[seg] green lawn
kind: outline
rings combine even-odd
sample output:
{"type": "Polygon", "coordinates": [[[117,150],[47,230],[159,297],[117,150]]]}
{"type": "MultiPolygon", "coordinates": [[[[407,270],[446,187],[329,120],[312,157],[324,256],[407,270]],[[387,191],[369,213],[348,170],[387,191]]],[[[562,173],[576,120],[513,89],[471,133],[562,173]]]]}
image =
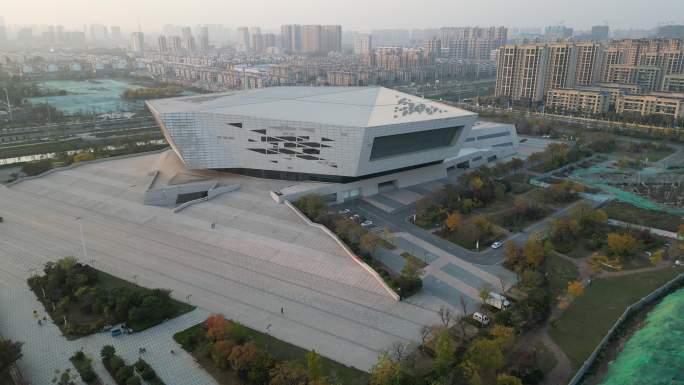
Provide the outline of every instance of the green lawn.
{"type": "Polygon", "coordinates": [[[682,219],[678,216],[658,211],[640,208],[623,202],[613,201],[601,207],[606,212],[609,218],[644,226],[648,226],[670,231],[676,232],[680,224],[682,224],[682,219]]]}
{"type": "Polygon", "coordinates": [[[569,282],[576,280],[579,274],[576,266],[572,263],[556,255],[552,254],[545,259],[545,271],[547,274],[549,286],[553,300],[555,301],[557,297],[565,291],[569,282]]]}
{"type": "MultiPolygon", "coordinates": [[[[304,365],[306,364],[305,355],[308,351],[306,350],[245,326],[249,339],[260,347],[266,351],[278,361],[298,361],[304,365]]],[[[349,385],[364,385],[368,383],[368,374],[355,368],[348,367],[330,359],[322,357],[321,364],[323,374],[333,380],[331,383],[349,385]]],[[[183,342],[187,340],[187,337],[203,327],[201,323],[174,335],[174,340],[183,346],[187,351],[189,347],[183,342]]]]}
{"type": "Polygon", "coordinates": [[[655,271],[610,278],[595,279],[582,296],[576,299],[564,313],[557,320],[555,326],[550,329],[550,335],[569,357],[575,366],[579,367],[591,353],[626,308],[665,283],[684,271],[684,269],[665,268],[655,271]]]}

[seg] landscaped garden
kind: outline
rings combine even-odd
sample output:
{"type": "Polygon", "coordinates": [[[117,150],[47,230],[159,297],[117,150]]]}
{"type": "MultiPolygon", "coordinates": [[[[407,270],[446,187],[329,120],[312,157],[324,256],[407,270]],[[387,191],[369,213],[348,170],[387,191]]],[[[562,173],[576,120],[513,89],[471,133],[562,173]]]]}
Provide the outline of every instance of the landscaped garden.
{"type": "Polygon", "coordinates": [[[556,219],[550,223],[548,231],[548,239],[552,248],[559,252],[578,259],[587,259],[596,271],[605,270],[613,271],[646,267],[657,264],[668,256],[664,247],[668,241],[648,231],[610,225],[606,224],[607,214],[603,209],[593,209],[587,204],[582,204],[570,209],[569,215],[556,219]]]}
{"type": "Polygon", "coordinates": [[[228,384],[232,385],[247,384],[253,385],[268,384],[274,385],[299,384],[323,385],[328,384],[342,384],[359,385],[368,383],[368,375],[361,371],[343,365],[319,355],[315,352],[308,351],[247,327],[237,322],[228,320],[220,315],[212,315],[204,322],[175,334],[174,339],[198,361],[200,365],[216,379],[219,384],[228,384]]]}
{"type": "Polygon", "coordinates": [[[170,298],[169,291],[161,289],[148,289],[120,279],[86,265],[80,263],[72,256],[53,262],[45,264],[43,275],[34,275],[28,279],[28,285],[56,324],[67,338],[74,338],[102,331],[105,326],[125,323],[127,328],[133,331],[140,331],[156,325],[166,320],[191,311],[193,307],[170,298]]]}
{"type": "Polygon", "coordinates": [[[459,177],[457,185],[447,185],[443,189],[421,199],[416,204],[415,224],[441,237],[470,250],[484,250],[495,241],[511,233],[519,232],[549,215],[553,212],[573,202],[578,199],[578,193],[584,191],[584,186],[567,181],[555,182],[545,189],[534,187],[529,184],[530,176],[526,174],[509,174],[518,170],[512,160],[507,167],[508,172],[502,173],[494,168],[483,167],[459,177]],[[506,175],[497,179],[496,175],[506,175]]]}
{"type": "Polygon", "coordinates": [[[354,253],[358,255],[381,276],[387,285],[404,298],[416,293],[422,288],[422,280],[420,276],[420,264],[407,263],[399,274],[394,273],[382,264],[375,255],[379,247],[384,247],[390,249],[393,245],[362,226],[355,220],[336,213],[329,212],[328,206],[322,198],[313,194],[302,197],[295,202],[295,206],[311,220],[325,226],[336,234],[354,253]]]}

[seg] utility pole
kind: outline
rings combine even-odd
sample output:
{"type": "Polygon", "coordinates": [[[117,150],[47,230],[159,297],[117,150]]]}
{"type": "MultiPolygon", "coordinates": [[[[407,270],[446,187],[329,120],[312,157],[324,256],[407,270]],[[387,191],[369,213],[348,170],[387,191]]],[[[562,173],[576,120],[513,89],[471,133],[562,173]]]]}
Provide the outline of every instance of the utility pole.
{"type": "Polygon", "coordinates": [[[10,101],[7,88],[5,86],[4,90],[6,97],[7,107],[8,105],[9,120],[12,121],[13,119],[12,114],[12,110],[10,101]]]}

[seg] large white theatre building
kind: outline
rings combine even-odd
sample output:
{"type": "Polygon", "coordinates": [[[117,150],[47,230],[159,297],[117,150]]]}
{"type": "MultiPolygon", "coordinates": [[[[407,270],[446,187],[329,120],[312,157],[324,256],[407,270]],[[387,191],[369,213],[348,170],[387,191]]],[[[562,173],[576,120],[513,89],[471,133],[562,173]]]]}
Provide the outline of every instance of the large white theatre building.
{"type": "Polygon", "coordinates": [[[457,168],[471,168],[515,154],[518,141],[513,125],[475,124],[477,117],[475,113],[382,87],[273,87],[251,90],[147,101],[147,105],[159,124],[167,141],[188,169],[212,169],[265,178],[292,180],[302,182],[277,192],[277,196],[293,199],[304,193],[316,192],[338,201],[361,196],[373,195],[385,189],[405,187],[447,177],[448,172],[457,168]]]}

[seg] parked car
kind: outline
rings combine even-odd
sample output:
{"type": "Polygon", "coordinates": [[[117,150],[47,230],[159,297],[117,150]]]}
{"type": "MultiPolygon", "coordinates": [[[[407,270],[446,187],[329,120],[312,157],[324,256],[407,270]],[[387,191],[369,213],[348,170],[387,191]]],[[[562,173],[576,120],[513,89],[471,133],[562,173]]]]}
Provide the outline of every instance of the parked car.
{"type": "Polygon", "coordinates": [[[374,224],[374,222],[370,220],[366,220],[360,224],[362,225],[360,226],[365,227],[372,227],[374,224]]]}
{"type": "Polygon", "coordinates": [[[478,322],[482,325],[485,326],[489,324],[490,322],[490,320],[488,316],[479,312],[475,312],[472,316],[473,319],[478,322]]]}
{"type": "Polygon", "coordinates": [[[361,222],[361,218],[358,214],[354,214],[349,218],[357,222],[361,222]]]}
{"type": "Polygon", "coordinates": [[[344,215],[347,215],[351,213],[351,211],[349,209],[345,208],[345,209],[340,210],[339,209],[338,214],[344,215]]]}
{"type": "Polygon", "coordinates": [[[498,241],[497,241],[493,243],[492,242],[491,248],[493,249],[497,249],[503,246],[503,243],[498,241]]]}

